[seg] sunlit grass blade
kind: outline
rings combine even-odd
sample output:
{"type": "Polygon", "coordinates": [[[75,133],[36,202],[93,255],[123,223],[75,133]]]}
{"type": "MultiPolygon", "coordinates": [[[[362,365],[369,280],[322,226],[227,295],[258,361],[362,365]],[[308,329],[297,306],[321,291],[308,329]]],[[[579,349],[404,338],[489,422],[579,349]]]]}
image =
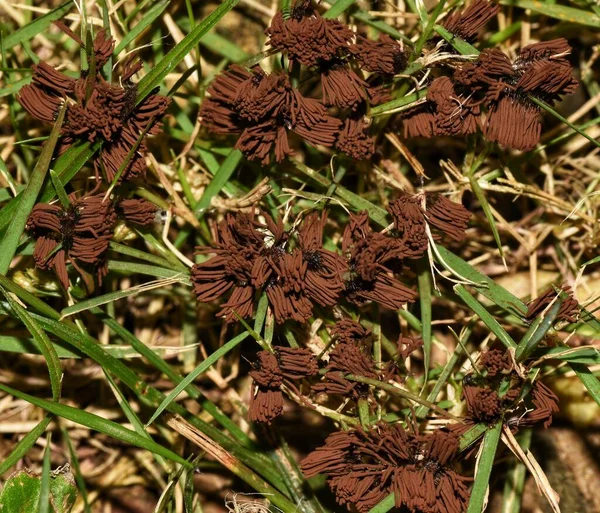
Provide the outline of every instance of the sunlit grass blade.
{"type": "Polygon", "coordinates": [[[74,6],[73,2],[68,1],[53,9],[47,13],[37,18],[23,27],[10,34],[4,38],[4,48],[7,50],[21,43],[28,41],[45,30],[52,22],[61,18],[67,14],[74,6]]]}
{"type": "Polygon", "coordinates": [[[153,22],[161,15],[169,4],[169,0],[164,0],[157,3],[145,12],[143,17],[128,31],[120,42],[115,48],[114,55],[118,56],[127,46],[127,45],[133,41],[149,27],[151,27],[153,22]]]}
{"type": "Polygon", "coordinates": [[[329,2],[333,4],[324,14],[323,17],[326,18],[331,19],[335,18],[339,16],[353,5],[357,0],[337,0],[334,2],[329,2]]]}
{"type": "Polygon", "coordinates": [[[403,107],[407,107],[421,99],[427,98],[427,89],[423,88],[411,94],[401,97],[371,108],[369,112],[369,116],[375,117],[397,111],[403,107]]]}
{"type": "Polygon", "coordinates": [[[126,298],[151,290],[168,286],[181,281],[175,275],[174,277],[153,281],[124,290],[113,292],[85,300],[65,308],[61,312],[61,319],[93,308],[99,306],[126,298]]]}
{"type": "Polygon", "coordinates": [[[518,347],[516,343],[498,322],[467,290],[462,284],[458,284],[453,288],[456,293],[474,313],[476,313],[481,320],[500,341],[508,348],[516,349],[518,347]]]}
{"type": "Polygon", "coordinates": [[[136,274],[152,276],[165,279],[172,279],[185,285],[190,285],[189,273],[145,264],[108,260],[108,266],[109,270],[114,271],[121,272],[127,275],[136,274]]]}
{"type": "Polygon", "coordinates": [[[593,398],[598,405],[600,405],[600,381],[596,375],[588,368],[586,366],[579,363],[570,363],[570,366],[575,372],[578,377],[584,385],[592,398],[593,398]]]}
{"type": "Polygon", "coordinates": [[[535,13],[541,14],[564,21],[582,25],[600,28],[600,17],[592,12],[587,11],[564,5],[536,0],[500,0],[499,4],[517,7],[529,10],[535,13]]]}
{"type": "MultiPolygon", "coordinates": [[[[111,389],[116,397],[118,403],[129,422],[131,423],[136,433],[149,440],[152,440],[152,438],[137,415],[133,410],[129,402],[111,376],[109,372],[104,372],[111,389]]],[[[163,457],[157,454],[153,454],[156,460],[165,470],[171,470],[171,468],[163,457]]]]}
{"type": "Polygon", "coordinates": [[[29,215],[35,204],[37,198],[41,189],[53,155],[60,133],[66,110],[66,102],[59,112],[50,136],[44,146],[38,161],[36,164],[26,188],[21,194],[17,210],[11,220],[0,244],[0,274],[6,275],[24,229],[29,215]]]}
{"type": "Polygon", "coordinates": [[[207,370],[223,356],[239,344],[250,335],[248,332],[244,332],[232,339],[214,352],[199,365],[174,388],[165,398],[158,407],[146,425],[152,424],[171,403],[176,400],[177,396],[200,375],[207,370]]]}
{"type": "Polygon", "coordinates": [[[203,195],[194,207],[194,210],[199,213],[210,206],[211,199],[220,191],[229,180],[237,168],[243,158],[242,153],[238,150],[232,150],[223,162],[211,181],[204,191],[203,195]]]}
{"type": "MultiPolygon", "coordinates": [[[[506,474],[506,480],[504,485],[502,507],[502,513],[520,513],[522,496],[524,488],[526,475],[526,465],[515,459],[508,463],[508,468],[506,474]]],[[[516,437],[524,451],[528,451],[532,438],[532,428],[525,428],[516,437]]]]}
{"type": "Polygon", "coordinates": [[[191,464],[172,451],[124,427],[119,424],[83,410],[32,396],[2,384],[0,384],[0,390],[61,417],[94,430],[126,443],[149,451],[162,456],[169,460],[176,462],[187,467],[191,464]]]}
{"type": "Polygon", "coordinates": [[[435,25],[434,30],[456,50],[463,55],[472,55],[476,56],[479,52],[476,48],[467,42],[457,37],[442,26],[438,25],[435,25]]]}
{"type": "MultiPolygon", "coordinates": [[[[125,328],[119,324],[116,320],[104,314],[98,307],[91,311],[95,315],[117,335],[122,338],[125,342],[130,344],[133,350],[147,359],[156,369],[160,371],[172,381],[178,385],[184,378],[157,354],[156,351],[144,344],[125,328]]],[[[198,401],[201,407],[206,411],[230,433],[242,445],[248,447],[253,447],[253,443],[245,432],[216,406],[210,400],[206,399],[198,388],[190,383],[185,389],[189,396],[198,401]]],[[[105,349],[109,350],[113,346],[109,346],[105,349]]]]}
{"type": "Polygon", "coordinates": [[[492,468],[495,458],[502,430],[503,421],[498,421],[493,427],[489,428],[484,437],[483,444],[477,465],[477,469],[469,502],[467,513],[481,513],[483,510],[483,506],[489,484],[492,468]]]}
{"type": "MultiPolygon", "coordinates": [[[[8,352],[24,354],[42,354],[37,345],[32,338],[21,338],[13,336],[4,336],[0,335],[0,352],[8,352]]],[[[54,349],[59,359],[62,358],[80,358],[81,354],[71,350],[53,342],[54,349]]]]}
{"type": "Polygon", "coordinates": [[[8,471],[11,467],[15,465],[23,458],[44,432],[50,423],[53,417],[51,414],[47,414],[42,421],[41,421],[18,442],[7,456],[0,463],[0,475],[1,475],[8,471]]]}
{"type": "Polygon", "coordinates": [[[499,232],[497,227],[495,218],[494,217],[487,198],[477,180],[471,173],[469,176],[469,182],[471,186],[471,189],[477,198],[483,210],[489,225],[501,258],[504,259],[504,254],[499,232]]]}
{"type": "Polygon", "coordinates": [[[539,343],[543,340],[547,333],[552,327],[562,305],[562,301],[559,297],[544,316],[538,318],[531,326],[519,343],[515,354],[517,361],[521,361],[527,358],[537,347],[539,343]]]}
{"type": "Polygon", "coordinates": [[[91,510],[88,495],[86,483],[81,471],[79,460],[67,428],[63,427],[61,429],[62,436],[67,445],[70,457],[70,464],[74,472],[74,478],[77,485],[78,491],[81,495],[84,513],[91,513],[91,510]]]}
{"type": "Polygon", "coordinates": [[[432,292],[430,270],[429,264],[426,257],[422,257],[417,263],[418,281],[419,302],[421,313],[421,335],[423,342],[424,368],[424,384],[428,379],[431,353],[432,339],[432,292]]]}
{"type": "Polygon", "coordinates": [[[477,270],[461,258],[442,246],[437,244],[437,250],[445,261],[456,273],[461,275],[477,285],[476,287],[477,291],[503,309],[520,317],[525,314],[527,309],[524,303],[518,298],[485,275],[477,270]]]}
{"type": "Polygon", "coordinates": [[[208,453],[230,471],[241,479],[259,493],[265,495],[272,504],[284,511],[292,513],[297,510],[297,506],[277,490],[275,489],[257,475],[255,471],[247,466],[232,454],[213,440],[197,430],[188,422],[180,416],[175,416],[168,419],[167,423],[170,427],[208,453]]]}
{"type": "Polygon", "coordinates": [[[198,43],[203,36],[214,27],[219,20],[237,4],[239,0],[224,0],[211,14],[193,28],[191,32],[162,58],[140,81],[137,87],[138,95],[137,102],[141,102],[155,87],[159,86],[162,81],[185,57],[198,43]]]}
{"type": "Polygon", "coordinates": [[[49,513],[50,509],[50,468],[51,460],[50,462],[52,433],[48,432],[46,439],[46,447],[44,452],[41,477],[40,482],[40,492],[38,506],[38,513],[49,513]]]}
{"type": "Polygon", "coordinates": [[[50,380],[53,400],[56,401],[60,400],[61,391],[62,371],[58,355],[53,345],[48,338],[46,334],[29,314],[5,289],[0,286],[0,291],[7,300],[12,309],[31,334],[38,349],[45,358],[48,369],[50,380]]]}

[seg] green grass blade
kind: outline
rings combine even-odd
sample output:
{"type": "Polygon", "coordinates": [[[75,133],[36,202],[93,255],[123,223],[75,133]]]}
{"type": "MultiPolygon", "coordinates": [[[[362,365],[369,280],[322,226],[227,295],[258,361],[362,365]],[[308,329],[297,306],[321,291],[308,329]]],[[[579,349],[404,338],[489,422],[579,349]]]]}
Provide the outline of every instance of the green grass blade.
{"type": "Polygon", "coordinates": [[[171,269],[166,269],[161,267],[122,261],[108,260],[108,267],[110,271],[114,271],[121,272],[128,276],[135,274],[153,276],[158,278],[173,279],[185,285],[190,285],[189,276],[189,272],[184,272],[171,269]]]}
{"type": "Polygon", "coordinates": [[[4,47],[7,50],[21,43],[28,41],[45,30],[52,22],[61,18],[69,12],[73,7],[74,5],[70,0],[43,15],[7,36],[4,40],[4,47]]]}
{"type": "Polygon", "coordinates": [[[62,427],[61,430],[62,436],[67,445],[70,457],[70,464],[74,472],[74,478],[77,485],[77,488],[81,496],[83,504],[84,513],[91,513],[86,483],[81,471],[78,457],[70,436],[66,427],[62,427]]]}
{"type": "Polygon", "coordinates": [[[456,293],[465,303],[481,320],[500,341],[508,348],[517,349],[517,344],[516,343],[498,322],[467,290],[461,283],[454,286],[454,290],[456,293]]]}
{"type": "MultiPolygon", "coordinates": [[[[98,307],[91,311],[95,315],[116,334],[122,338],[125,342],[129,343],[136,352],[146,358],[153,366],[164,374],[175,383],[178,384],[185,379],[178,373],[153,350],[143,343],[115,320],[102,312],[98,307]]],[[[205,398],[200,390],[191,383],[185,389],[189,396],[197,401],[203,409],[213,416],[213,418],[229,431],[234,438],[242,445],[248,447],[254,447],[253,443],[246,433],[241,430],[238,425],[234,422],[209,400],[205,398]]],[[[105,348],[108,350],[113,346],[109,346],[105,348]]]]}
{"type": "Polygon", "coordinates": [[[19,202],[17,210],[11,220],[0,244],[0,274],[6,275],[24,229],[29,215],[34,206],[42,186],[51,161],[60,132],[66,111],[66,102],[59,113],[49,138],[45,144],[39,159],[36,164],[26,188],[20,195],[21,199],[19,202]]]}
{"type": "Polygon", "coordinates": [[[251,58],[252,56],[246,52],[237,45],[228,39],[215,32],[209,32],[201,39],[200,44],[213,52],[226,58],[232,62],[241,63],[251,58]]]}
{"type": "Polygon", "coordinates": [[[571,122],[560,114],[548,104],[532,95],[529,95],[529,99],[534,103],[547,112],[568,126],[573,130],[596,146],[600,148],[600,142],[592,137],[579,127],[571,122]]]}
{"type": "Polygon", "coordinates": [[[175,276],[174,278],[168,279],[158,280],[150,282],[124,290],[109,293],[82,301],[65,308],[61,312],[61,319],[90,309],[128,297],[134,296],[143,292],[164,286],[167,286],[177,281],[175,276]]]}
{"type": "Polygon", "coordinates": [[[444,260],[447,265],[456,273],[477,284],[474,288],[480,293],[505,310],[520,317],[526,314],[527,308],[521,300],[486,276],[477,270],[465,261],[442,246],[436,245],[437,250],[444,260]]]}
{"type": "Polygon", "coordinates": [[[0,292],[4,295],[12,309],[31,334],[39,350],[44,357],[47,365],[50,379],[53,400],[57,402],[60,398],[61,392],[62,370],[57,352],[45,333],[38,324],[20,304],[12,298],[10,294],[0,287],[0,292]]]}
{"type": "MultiPolygon", "coordinates": [[[[77,144],[71,147],[64,153],[58,157],[54,163],[53,168],[60,178],[63,184],[68,183],[79,171],[83,166],[94,154],[100,147],[100,142],[93,145],[87,143],[77,144]]],[[[4,229],[11,222],[19,207],[23,192],[20,192],[17,196],[8,202],[0,211],[0,230],[4,229]]],[[[46,203],[52,200],[57,195],[52,184],[48,182],[42,190],[38,203],[46,203]]]]}
{"type": "Polygon", "coordinates": [[[467,42],[457,37],[449,31],[442,26],[438,25],[435,25],[434,30],[456,50],[462,55],[478,55],[479,51],[473,46],[467,42]]]}
{"type": "MultiPolygon", "coordinates": [[[[516,459],[509,462],[509,467],[507,471],[503,494],[503,501],[501,513],[520,513],[521,509],[521,503],[527,470],[524,464],[516,459]]],[[[516,437],[525,453],[529,448],[532,436],[532,428],[524,428],[516,437]]]]}
{"type": "Polygon", "coordinates": [[[129,43],[133,41],[161,15],[169,4],[169,0],[160,1],[147,11],[137,24],[131,28],[116,47],[114,51],[114,55],[118,55],[126,48],[129,43]]]}
{"type": "Polygon", "coordinates": [[[329,19],[337,18],[339,16],[353,5],[357,0],[338,0],[324,13],[323,17],[329,19]]]}
{"type": "Polygon", "coordinates": [[[38,513],[49,513],[50,509],[50,473],[51,437],[52,433],[49,432],[46,439],[47,440],[46,447],[44,452],[40,485],[40,493],[38,505],[38,513]]]}
{"type": "MultiPolygon", "coordinates": [[[[63,340],[76,349],[91,358],[103,368],[108,370],[125,385],[137,394],[142,403],[156,407],[164,400],[164,395],[141,379],[134,371],[106,351],[98,341],[81,332],[70,323],[58,322],[35,314],[31,314],[45,331],[49,332],[63,340]]],[[[280,490],[285,490],[285,485],[273,469],[266,464],[263,456],[255,451],[247,448],[232,440],[218,428],[209,424],[196,416],[190,416],[188,411],[180,405],[174,402],[169,405],[169,411],[183,416],[198,429],[254,468],[280,490]]]]}
{"type": "Polygon", "coordinates": [[[56,403],[32,396],[4,385],[0,383],[0,390],[15,397],[16,397],[56,415],[104,434],[128,444],[144,449],[190,468],[190,463],[170,450],[116,423],[89,412],[58,403],[56,403]]]}
{"type": "Polygon", "coordinates": [[[418,100],[426,98],[427,94],[427,88],[422,88],[412,94],[395,99],[383,104],[375,106],[370,109],[369,114],[371,117],[375,117],[387,114],[403,107],[407,107],[418,100]]]}
{"type": "Polygon", "coordinates": [[[206,188],[202,196],[194,207],[195,212],[202,212],[209,207],[212,199],[218,192],[222,190],[224,186],[229,180],[242,160],[242,153],[238,150],[232,150],[223,162],[214,176],[210,183],[206,188]]]}
{"type": "Polygon", "coordinates": [[[564,21],[576,24],[600,28],[600,16],[588,11],[567,6],[548,2],[544,2],[537,0],[500,0],[499,4],[517,7],[564,21]]]}
{"type": "Polygon", "coordinates": [[[411,61],[419,57],[424,46],[427,41],[430,37],[433,31],[435,23],[437,19],[440,15],[445,5],[446,0],[438,0],[438,1],[432,11],[427,17],[427,21],[415,45],[415,49],[411,59],[411,61]]]}
{"type": "MultiPolygon", "coordinates": [[[[38,355],[42,354],[37,345],[32,338],[21,338],[13,336],[4,336],[0,335],[0,352],[7,352],[25,354],[34,354],[38,355]]],[[[81,354],[70,350],[56,343],[52,343],[53,347],[59,358],[70,358],[77,359],[81,357],[81,354]]]]}
{"type": "Polygon", "coordinates": [[[220,19],[236,5],[239,0],[224,0],[210,15],[192,29],[190,33],[172,49],[141,79],[137,86],[138,94],[137,100],[139,104],[154,88],[158,86],[161,82],[185,57],[198,43],[204,35],[214,27],[220,19]]]}
{"type": "Polygon", "coordinates": [[[417,263],[419,301],[421,312],[421,335],[423,342],[424,366],[424,379],[423,383],[427,384],[429,370],[432,345],[432,295],[430,270],[429,263],[426,257],[422,257],[417,263]]]}
{"type": "Polygon", "coordinates": [[[158,407],[146,425],[147,426],[153,423],[160,415],[177,397],[180,393],[200,375],[207,370],[223,356],[242,342],[250,333],[244,332],[232,339],[214,352],[181,381],[165,398],[158,407]]]}
{"type": "Polygon", "coordinates": [[[478,463],[478,466],[468,506],[467,513],[481,513],[483,510],[483,506],[496,453],[502,430],[503,421],[499,421],[491,428],[489,428],[484,437],[482,449],[478,463]]]}
{"type": "Polygon", "coordinates": [[[58,196],[60,202],[63,209],[68,209],[70,205],[70,201],[58,174],[54,170],[50,169],[49,173],[51,181],[58,196]]]}
{"type": "Polygon", "coordinates": [[[595,376],[593,372],[584,365],[577,363],[570,363],[570,366],[575,372],[578,377],[582,382],[588,391],[590,395],[595,401],[600,406],[600,383],[599,379],[595,376]]]}
{"type": "Polygon", "coordinates": [[[0,464],[0,475],[2,475],[23,458],[44,432],[50,423],[54,415],[49,414],[41,421],[16,444],[12,451],[0,464]]]}
{"type": "Polygon", "coordinates": [[[504,259],[504,255],[499,232],[489,203],[483,191],[476,178],[470,173],[469,180],[472,191],[477,198],[484,212],[486,218],[490,227],[500,255],[502,259],[504,259]]]}
{"type": "Polygon", "coordinates": [[[537,347],[539,343],[543,340],[547,333],[552,327],[555,321],[563,301],[559,297],[543,318],[539,318],[532,325],[518,345],[515,355],[517,361],[521,361],[527,358],[537,347]]]}
{"type": "MultiPolygon", "coordinates": [[[[127,399],[117,385],[114,380],[108,372],[104,372],[106,377],[118,403],[129,422],[131,423],[136,433],[149,440],[152,440],[152,438],[145,428],[143,424],[131,407],[127,399]]],[[[161,456],[157,454],[153,454],[156,460],[165,470],[170,470],[166,460],[161,456]]]]}

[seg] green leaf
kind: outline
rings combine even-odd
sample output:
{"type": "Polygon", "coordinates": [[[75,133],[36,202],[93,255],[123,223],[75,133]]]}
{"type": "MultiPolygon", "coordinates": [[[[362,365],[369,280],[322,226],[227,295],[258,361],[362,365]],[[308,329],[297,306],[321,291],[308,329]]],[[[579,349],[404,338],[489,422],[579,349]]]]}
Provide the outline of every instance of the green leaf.
{"type": "Polygon", "coordinates": [[[177,397],[180,393],[200,375],[207,370],[223,356],[243,341],[249,334],[247,331],[235,337],[214,352],[181,381],[165,398],[158,407],[146,425],[147,426],[153,423],[160,415],[177,397]]]}
{"type": "Polygon", "coordinates": [[[432,346],[432,297],[430,269],[427,257],[422,257],[417,261],[418,283],[419,301],[421,312],[421,335],[423,342],[424,366],[424,378],[423,383],[427,383],[430,363],[430,358],[432,346]]]}
{"type": "Polygon", "coordinates": [[[62,370],[57,352],[45,333],[38,324],[20,304],[14,300],[10,293],[7,293],[5,289],[0,286],[0,292],[4,295],[12,309],[23,323],[31,334],[38,349],[45,358],[48,369],[51,385],[53,401],[60,400],[61,390],[62,370]]]}
{"type": "Polygon", "coordinates": [[[68,1],[36,19],[4,38],[4,46],[7,50],[18,44],[28,41],[45,30],[52,22],[61,18],[69,12],[73,8],[74,4],[70,1],[68,1]]]}
{"type": "Polygon", "coordinates": [[[356,0],[337,0],[332,7],[331,7],[324,13],[323,17],[329,19],[337,18],[339,16],[356,2],[356,0]]]}
{"type": "MultiPolygon", "coordinates": [[[[44,509],[38,509],[41,493],[41,478],[26,468],[10,476],[6,482],[0,494],[0,512],[5,513],[41,513],[44,509]]],[[[72,509],[77,496],[77,490],[74,483],[73,477],[69,471],[61,470],[50,472],[48,467],[47,476],[48,480],[47,499],[50,513],[69,513],[72,509]]]]}
{"type": "Polygon", "coordinates": [[[565,347],[544,347],[536,349],[531,355],[531,358],[535,360],[542,358],[552,360],[567,361],[565,362],[576,363],[589,366],[594,365],[600,365],[600,351],[595,347],[579,347],[575,348],[565,347]]]}
{"type": "Polygon", "coordinates": [[[26,188],[20,195],[20,199],[17,210],[11,220],[0,244],[0,274],[6,275],[24,229],[29,215],[35,203],[41,189],[53,155],[58,139],[66,111],[67,104],[65,102],[59,113],[49,138],[45,144],[39,159],[35,166],[26,188]]]}
{"type": "Polygon", "coordinates": [[[177,275],[173,276],[175,277],[153,281],[124,290],[109,293],[82,301],[65,308],[61,312],[61,319],[93,308],[99,306],[139,294],[146,291],[170,285],[179,282],[177,275]]]}
{"type": "MultiPolygon", "coordinates": [[[[11,452],[0,464],[0,475],[4,474],[9,469],[17,463],[30,449],[44,432],[50,423],[53,417],[50,413],[41,421],[18,442],[11,452]]],[[[1,495],[0,496],[0,512],[2,504],[1,495]]]]}
{"type": "Polygon", "coordinates": [[[158,278],[173,279],[181,283],[190,286],[189,274],[184,272],[178,271],[171,269],[166,269],[161,267],[122,261],[108,260],[108,266],[109,270],[114,271],[123,272],[128,276],[133,274],[137,274],[153,276],[158,278]]]}
{"type": "Polygon", "coordinates": [[[200,44],[203,46],[235,63],[242,63],[251,58],[251,55],[246,52],[228,38],[226,38],[215,32],[209,32],[201,39],[200,44]]]}
{"type": "Polygon", "coordinates": [[[223,162],[214,176],[210,183],[206,188],[202,196],[193,208],[197,213],[201,213],[205,209],[209,207],[213,197],[221,191],[239,165],[242,159],[242,153],[238,150],[232,150],[223,162]]]}
{"type": "Polygon", "coordinates": [[[46,446],[44,452],[42,471],[40,483],[40,489],[38,505],[38,513],[49,513],[50,507],[50,473],[51,437],[52,433],[48,432],[46,440],[46,446]]]}
{"type": "Polygon", "coordinates": [[[375,106],[370,109],[369,114],[371,117],[375,117],[397,111],[403,107],[407,107],[418,100],[426,98],[427,94],[427,88],[422,88],[412,94],[395,99],[383,104],[375,106]]]}
{"type": "Polygon", "coordinates": [[[137,86],[138,94],[137,102],[140,103],[154,88],[158,86],[161,82],[185,57],[198,43],[206,33],[207,33],[216,25],[219,20],[237,4],[239,0],[224,0],[210,15],[192,29],[190,33],[164,56],[140,81],[137,86]]]}
{"type": "Polygon", "coordinates": [[[583,365],[578,363],[570,363],[570,367],[574,370],[579,379],[580,379],[588,391],[591,396],[596,402],[600,406],[600,382],[590,369],[583,365]]]}
{"type": "Polygon", "coordinates": [[[496,222],[487,198],[477,180],[472,174],[469,174],[469,180],[472,191],[477,198],[483,210],[490,227],[500,255],[504,259],[502,244],[496,222]]]}
{"type": "Polygon", "coordinates": [[[512,338],[496,320],[466,289],[461,283],[454,286],[454,290],[456,293],[465,303],[481,320],[500,341],[508,348],[516,349],[517,345],[512,338]]]}
{"type": "Polygon", "coordinates": [[[554,3],[546,2],[538,0],[500,0],[499,4],[517,7],[530,10],[533,12],[541,14],[564,21],[582,25],[600,28],[600,16],[588,11],[554,3]]]}
{"type": "Polygon", "coordinates": [[[437,250],[446,263],[455,273],[464,277],[476,284],[474,287],[477,291],[508,312],[521,317],[526,313],[527,309],[523,302],[511,293],[477,270],[458,256],[442,246],[436,245],[437,250]]]}
{"type": "Polygon", "coordinates": [[[479,51],[473,46],[467,42],[457,37],[445,28],[439,25],[435,25],[434,30],[456,50],[462,55],[478,55],[479,51]]]}
{"type": "Polygon", "coordinates": [[[483,510],[483,506],[489,484],[490,476],[502,430],[503,421],[499,421],[491,428],[489,428],[484,437],[482,450],[479,457],[477,470],[468,506],[467,513],[481,513],[483,510]]]}
{"type": "Polygon", "coordinates": [[[531,353],[545,337],[548,331],[552,328],[563,302],[559,297],[548,311],[544,317],[538,317],[528,330],[519,344],[516,350],[515,356],[518,362],[527,358],[531,353]]]}
{"type": "Polygon", "coordinates": [[[436,21],[440,15],[445,5],[446,0],[438,0],[438,1],[432,11],[427,17],[427,21],[415,45],[414,51],[411,57],[411,61],[412,61],[419,57],[424,46],[427,41],[430,37],[434,27],[436,21]]]}
{"type": "MultiPolygon", "coordinates": [[[[133,410],[127,399],[117,385],[114,380],[108,372],[105,372],[105,375],[120,407],[128,420],[132,425],[137,434],[149,440],[152,440],[152,438],[137,415],[133,410]]],[[[154,456],[157,462],[166,470],[171,470],[162,456],[154,454],[154,456]]],[[[182,470],[185,467],[181,467],[182,470]]]]}
{"type": "Polygon", "coordinates": [[[6,393],[23,400],[61,417],[129,444],[149,451],[190,468],[190,463],[170,450],[116,423],[89,412],[62,404],[49,401],[29,395],[7,386],[0,384],[0,390],[6,393]]]}
{"type": "MultiPolygon", "coordinates": [[[[508,468],[504,488],[502,506],[502,513],[520,513],[521,509],[521,501],[527,472],[524,464],[516,459],[512,459],[508,464],[508,468]]],[[[532,436],[532,428],[526,428],[519,432],[516,437],[525,453],[529,448],[532,436]]]]}
{"type": "Polygon", "coordinates": [[[144,14],[138,23],[127,32],[121,41],[116,47],[114,51],[114,55],[118,55],[126,48],[129,43],[133,41],[162,14],[169,4],[169,0],[164,0],[157,3],[144,14]]]}

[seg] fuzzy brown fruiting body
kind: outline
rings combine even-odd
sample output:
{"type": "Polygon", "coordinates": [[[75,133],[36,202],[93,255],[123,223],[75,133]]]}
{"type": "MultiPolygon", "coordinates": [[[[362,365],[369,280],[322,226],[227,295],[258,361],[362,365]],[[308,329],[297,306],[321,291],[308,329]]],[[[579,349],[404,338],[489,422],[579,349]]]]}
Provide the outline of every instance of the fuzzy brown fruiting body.
{"type": "MultiPolygon", "coordinates": [[[[102,141],[102,149],[93,161],[97,176],[103,176],[111,183],[123,166],[119,182],[141,177],[146,173],[144,154],[146,150],[145,141],[147,136],[160,133],[162,120],[171,100],[158,94],[150,94],[138,103],[136,86],[129,81],[136,68],[127,67],[119,86],[112,85],[98,73],[93,76],[82,72],[80,79],[72,79],[43,62],[33,66],[32,83],[22,87],[16,98],[29,114],[43,122],[52,123],[64,101],[68,100],[65,121],[61,129],[60,152],[79,141],[102,141]],[[129,152],[131,154],[129,163],[125,165],[129,152]]],[[[114,48],[114,41],[101,29],[94,40],[95,64],[98,70],[109,60],[114,48]]]]}
{"type": "Polygon", "coordinates": [[[327,475],[329,485],[336,496],[338,503],[361,512],[367,512],[391,493],[394,493],[395,506],[414,513],[422,512],[435,513],[461,513],[466,509],[469,496],[467,480],[449,466],[458,453],[458,437],[451,432],[439,429],[425,435],[408,432],[399,424],[387,424],[381,423],[367,431],[360,429],[336,432],[327,437],[324,445],[311,453],[301,463],[302,470],[308,478],[322,473],[327,475]]]}

